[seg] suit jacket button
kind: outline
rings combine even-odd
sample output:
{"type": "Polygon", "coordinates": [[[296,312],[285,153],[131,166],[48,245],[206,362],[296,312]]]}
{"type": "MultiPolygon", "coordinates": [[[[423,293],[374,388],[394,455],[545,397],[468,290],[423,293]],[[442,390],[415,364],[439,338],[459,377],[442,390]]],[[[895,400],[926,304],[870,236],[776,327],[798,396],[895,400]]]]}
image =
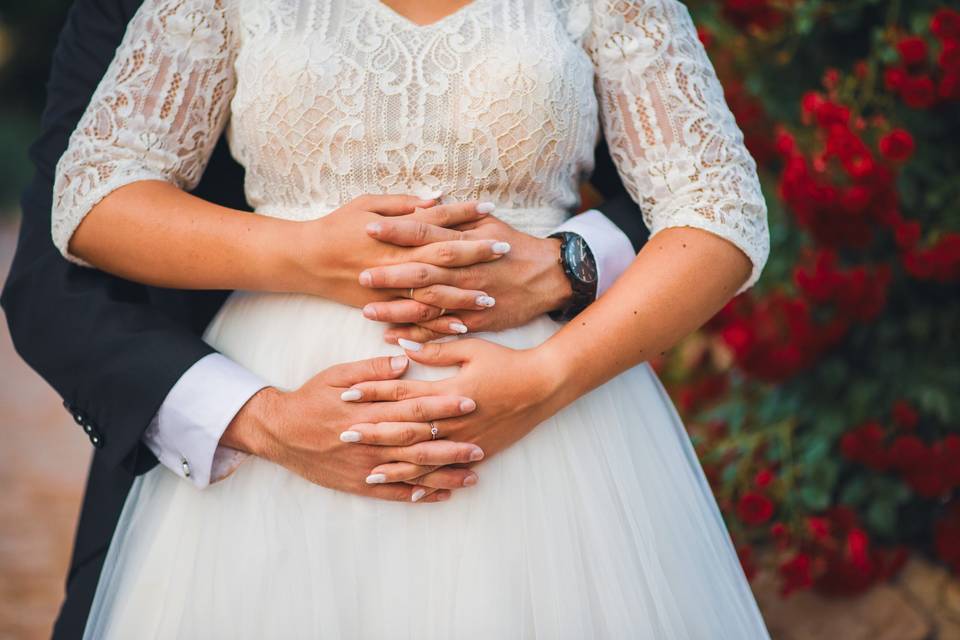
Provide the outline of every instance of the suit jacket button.
{"type": "Polygon", "coordinates": [[[91,443],[97,448],[103,448],[103,441],[101,436],[97,435],[91,435],[90,438],[91,443]]]}
{"type": "Polygon", "coordinates": [[[84,415],[79,412],[77,412],[72,415],[74,419],[77,424],[83,426],[85,421],[83,416],[84,415]]]}
{"type": "Polygon", "coordinates": [[[84,423],[83,427],[85,432],[90,433],[92,432],[92,426],[88,423],[84,423]]]}

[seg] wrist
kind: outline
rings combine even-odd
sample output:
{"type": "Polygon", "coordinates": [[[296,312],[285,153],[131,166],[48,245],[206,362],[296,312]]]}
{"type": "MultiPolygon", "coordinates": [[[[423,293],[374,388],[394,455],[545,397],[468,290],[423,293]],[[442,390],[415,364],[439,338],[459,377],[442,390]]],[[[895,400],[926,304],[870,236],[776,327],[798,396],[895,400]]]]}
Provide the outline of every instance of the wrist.
{"type": "Polygon", "coordinates": [[[244,404],[231,421],[221,437],[219,444],[250,454],[263,457],[267,447],[269,429],[280,417],[284,393],[272,387],[265,387],[257,392],[244,404]]]}
{"type": "Polygon", "coordinates": [[[540,396],[550,404],[553,413],[560,410],[578,397],[576,392],[577,378],[570,352],[565,352],[555,344],[555,339],[551,338],[540,345],[527,351],[532,361],[532,370],[541,380],[539,387],[541,392],[540,396]]]}
{"type": "Polygon", "coordinates": [[[544,289],[544,312],[551,312],[566,307],[572,298],[573,292],[571,284],[563,269],[560,258],[561,239],[548,236],[540,241],[541,250],[539,254],[541,263],[543,267],[544,277],[546,285],[544,289]]]}

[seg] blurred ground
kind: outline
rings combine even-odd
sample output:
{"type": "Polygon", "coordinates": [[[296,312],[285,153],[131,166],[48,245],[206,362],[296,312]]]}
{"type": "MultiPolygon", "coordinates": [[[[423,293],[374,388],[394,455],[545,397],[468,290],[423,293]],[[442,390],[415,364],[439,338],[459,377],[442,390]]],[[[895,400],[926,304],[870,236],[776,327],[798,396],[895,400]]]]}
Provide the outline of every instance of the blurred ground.
{"type": "MultiPolygon", "coordinates": [[[[88,441],[62,407],[56,394],[18,358],[11,344],[5,321],[0,325],[0,433],[4,439],[0,452],[0,600],[0,640],[47,638],[60,600],[86,469],[91,451],[88,441]]],[[[878,587],[860,598],[830,600],[812,593],[800,593],[785,601],[779,597],[775,580],[771,575],[760,575],[753,585],[773,637],[777,640],[960,640],[960,584],[943,570],[920,560],[912,560],[895,583],[878,587]]],[[[4,281],[15,244],[15,228],[0,217],[0,281],[4,281]]]]}

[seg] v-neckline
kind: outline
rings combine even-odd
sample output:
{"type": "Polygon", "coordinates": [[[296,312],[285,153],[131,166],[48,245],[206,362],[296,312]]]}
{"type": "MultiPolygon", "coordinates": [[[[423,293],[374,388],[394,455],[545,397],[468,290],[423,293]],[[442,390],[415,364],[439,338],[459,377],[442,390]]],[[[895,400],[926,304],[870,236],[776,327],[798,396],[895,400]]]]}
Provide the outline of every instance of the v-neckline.
{"type": "Polygon", "coordinates": [[[458,17],[472,8],[476,5],[480,4],[485,0],[472,0],[468,3],[432,22],[422,24],[415,22],[411,19],[398,11],[381,0],[369,0],[379,7],[383,13],[397,21],[399,21],[408,27],[421,30],[431,29],[437,27],[458,17]]]}

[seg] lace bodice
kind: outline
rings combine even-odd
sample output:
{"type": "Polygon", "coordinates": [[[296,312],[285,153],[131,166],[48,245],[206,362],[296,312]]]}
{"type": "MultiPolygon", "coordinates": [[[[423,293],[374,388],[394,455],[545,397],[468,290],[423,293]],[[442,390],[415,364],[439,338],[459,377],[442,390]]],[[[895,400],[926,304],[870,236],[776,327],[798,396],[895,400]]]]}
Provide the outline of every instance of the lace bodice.
{"type": "Polygon", "coordinates": [[[754,166],[685,6],[674,0],[476,0],[432,25],[418,26],[376,0],[144,0],[57,167],[52,228],[54,242],[69,259],[66,245],[82,218],[109,192],[137,180],[162,179],[185,189],[195,187],[224,125],[233,155],[246,168],[246,197],[258,213],[296,219],[316,218],[360,194],[442,190],[449,199],[482,199],[497,202],[500,217],[528,233],[547,234],[576,206],[578,180],[591,170],[600,119],[614,160],[651,233],[681,225],[699,227],[732,241],[750,257],[754,269],[741,291],[754,284],[770,252],[766,212],[754,166]]]}

